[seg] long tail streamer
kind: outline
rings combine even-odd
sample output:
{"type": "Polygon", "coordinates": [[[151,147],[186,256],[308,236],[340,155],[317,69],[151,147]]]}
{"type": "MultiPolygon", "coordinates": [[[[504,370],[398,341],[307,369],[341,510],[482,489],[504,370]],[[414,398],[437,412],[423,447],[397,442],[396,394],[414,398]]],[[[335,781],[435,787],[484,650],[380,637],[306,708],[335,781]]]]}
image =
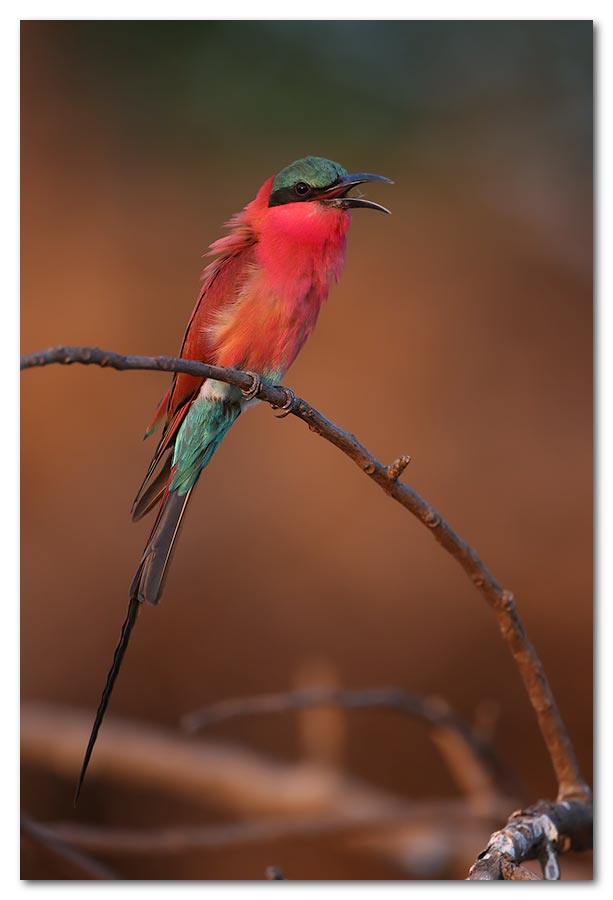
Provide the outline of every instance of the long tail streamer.
{"type": "Polygon", "coordinates": [[[126,617],[122,627],[120,636],[99,705],[84,757],[78,781],[73,804],[77,805],[83,783],[100,727],[102,723],[115,682],[138,614],[140,603],[134,596],[130,600],[126,617]]]}

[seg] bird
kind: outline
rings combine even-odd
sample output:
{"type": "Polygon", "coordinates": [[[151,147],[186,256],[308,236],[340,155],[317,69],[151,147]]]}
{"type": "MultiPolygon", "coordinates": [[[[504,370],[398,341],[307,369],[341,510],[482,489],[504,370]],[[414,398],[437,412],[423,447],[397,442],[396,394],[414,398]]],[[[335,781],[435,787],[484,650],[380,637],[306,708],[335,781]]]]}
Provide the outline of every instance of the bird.
{"type": "Polygon", "coordinates": [[[211,244],[207,255],[213,258],[203,272],[201,290],[187,325],[180,352],[182,358],[244,370],[253,376],[253,388],[244,391],[227,383],[176,372],[146,431],[145,438],[161,428],[160,440],[132,507],[132,518],[135,522],[157,507],[157,514],[129,592],[128,609],[87,744],[75,792],[75,806],[78,801],[91,756],[139,610],[143,604],[159,604],[169,561],[188,503],[201,474],[240,414],[258,402],[256,396],[262,382],[278,386],[314,328],[331,284],[339,280],[344,265],[347,236],[353,209],[365,208],[389,213],[388,209],[364,197],[349,194],[357,186],[371,182],[394,182],[383,176],[366,173],[351,174],[338,163],[322,157],[310,156],[293,162],[266,180],[252,201],[226,223],[229,233],[211,244]]]}

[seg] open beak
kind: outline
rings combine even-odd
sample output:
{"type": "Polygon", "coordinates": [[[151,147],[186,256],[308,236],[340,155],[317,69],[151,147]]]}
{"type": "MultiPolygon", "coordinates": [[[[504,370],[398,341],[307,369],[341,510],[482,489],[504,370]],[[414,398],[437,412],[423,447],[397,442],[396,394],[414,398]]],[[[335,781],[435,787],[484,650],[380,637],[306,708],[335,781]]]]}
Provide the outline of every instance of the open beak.
{"type": "Polygon", "coordinates": [[[381,205],[360,197],[351,197],[347,194],[353,187],[367,182],[378,181],[394,184],[394,182],[383,176],[366,173],[348,174],[334,185],[321,193],[317,199],[343,209],[360,208],[368,208],[378,210],[390,215],[390,211],[381,205]]]}

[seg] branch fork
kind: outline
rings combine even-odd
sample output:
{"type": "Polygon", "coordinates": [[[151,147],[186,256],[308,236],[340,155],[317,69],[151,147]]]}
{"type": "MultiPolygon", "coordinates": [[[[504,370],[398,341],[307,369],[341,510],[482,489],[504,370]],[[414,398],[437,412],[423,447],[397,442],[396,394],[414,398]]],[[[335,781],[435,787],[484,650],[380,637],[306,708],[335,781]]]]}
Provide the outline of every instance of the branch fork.
{"type": "Polygon", "coordinates": [[[539,859],[545,880],[560,880],[558,855],[571,849],[584,850],[591,848],[592,844],[593,813],[591,804],[575,801],[564,801],[555,803],[540,801],[535,805],[512,814],[504,828],[491,835],[488,845],[478,857],[469,874],[468,880],[503,880],[511,875],[512,879],[526,876],[513,874],[513,866],[519,867],[522,862],[533,859],[539,859]]]}

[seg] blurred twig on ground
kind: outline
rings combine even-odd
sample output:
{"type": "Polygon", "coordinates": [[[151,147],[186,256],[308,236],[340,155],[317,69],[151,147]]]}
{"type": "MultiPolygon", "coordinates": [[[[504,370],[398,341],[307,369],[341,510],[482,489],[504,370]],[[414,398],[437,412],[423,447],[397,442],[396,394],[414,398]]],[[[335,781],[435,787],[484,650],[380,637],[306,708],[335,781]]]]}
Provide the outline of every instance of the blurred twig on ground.
{"type": "MultiPolygon", "coordinates": [[[[321,765],[303,762],[286,764],[231,744],[189,740],[160,729],[110,717],[92,771],[92,777],[131,788],[166,791],[188,800],[210,814],[216,808],[236,818],[234,822],[197,826],[180,825],[161,829],[102,827],[73,823],[53,823],[45,826],[60,842],[83,851],[121,856],[139,853],[173,854],[296,837],[330,836],[392,861],[409,874],[439,875],[453,865],[460,869],[473,849],[507,813],[513,798],[493,792],[488,805],[475,804],[469,790],[464,797],[413,802],[321,765]],[[421,856],[425,843],[429,849],[426,863],[421,856]]],[[[89,714],[72,709],[32,703],[23,706],[21,727],[22,753],[25,763],[67,779],[73,778],[89,728],[89,714]]]]}
{"type": "Polygon", "coordinates": [[[320,706],[340,707],[349,710],[383,708],[426,721],[431,727],[433,737],[456,779],[460,779],[471,795],[491,794],[497,781],[503,784],[506,790],[517,790],[516,778],[497,758],[490,744],[449,708],[445,702],[437,698],[426,698],[391,687],[358,689],[317,688],[228,699],[189,714],[182,719],[182,726],[190,734],[226,720],[241,716],[284,712],[320,706]],[[455,765],[455,758],[461,755],[461,765],[455,765]]]}
{"type": "Polygon", "coordinates": [[[29,816],[22,813],[21,817],[20,826],[22,836],[42,846],[55,857],[69,870],[72,876],[78,879],[85,878],[89,880],[113,880],[118,876],[106,865],[93,858],[82,850],[63,840],[57,830],[34,820],[29,816]]]}

